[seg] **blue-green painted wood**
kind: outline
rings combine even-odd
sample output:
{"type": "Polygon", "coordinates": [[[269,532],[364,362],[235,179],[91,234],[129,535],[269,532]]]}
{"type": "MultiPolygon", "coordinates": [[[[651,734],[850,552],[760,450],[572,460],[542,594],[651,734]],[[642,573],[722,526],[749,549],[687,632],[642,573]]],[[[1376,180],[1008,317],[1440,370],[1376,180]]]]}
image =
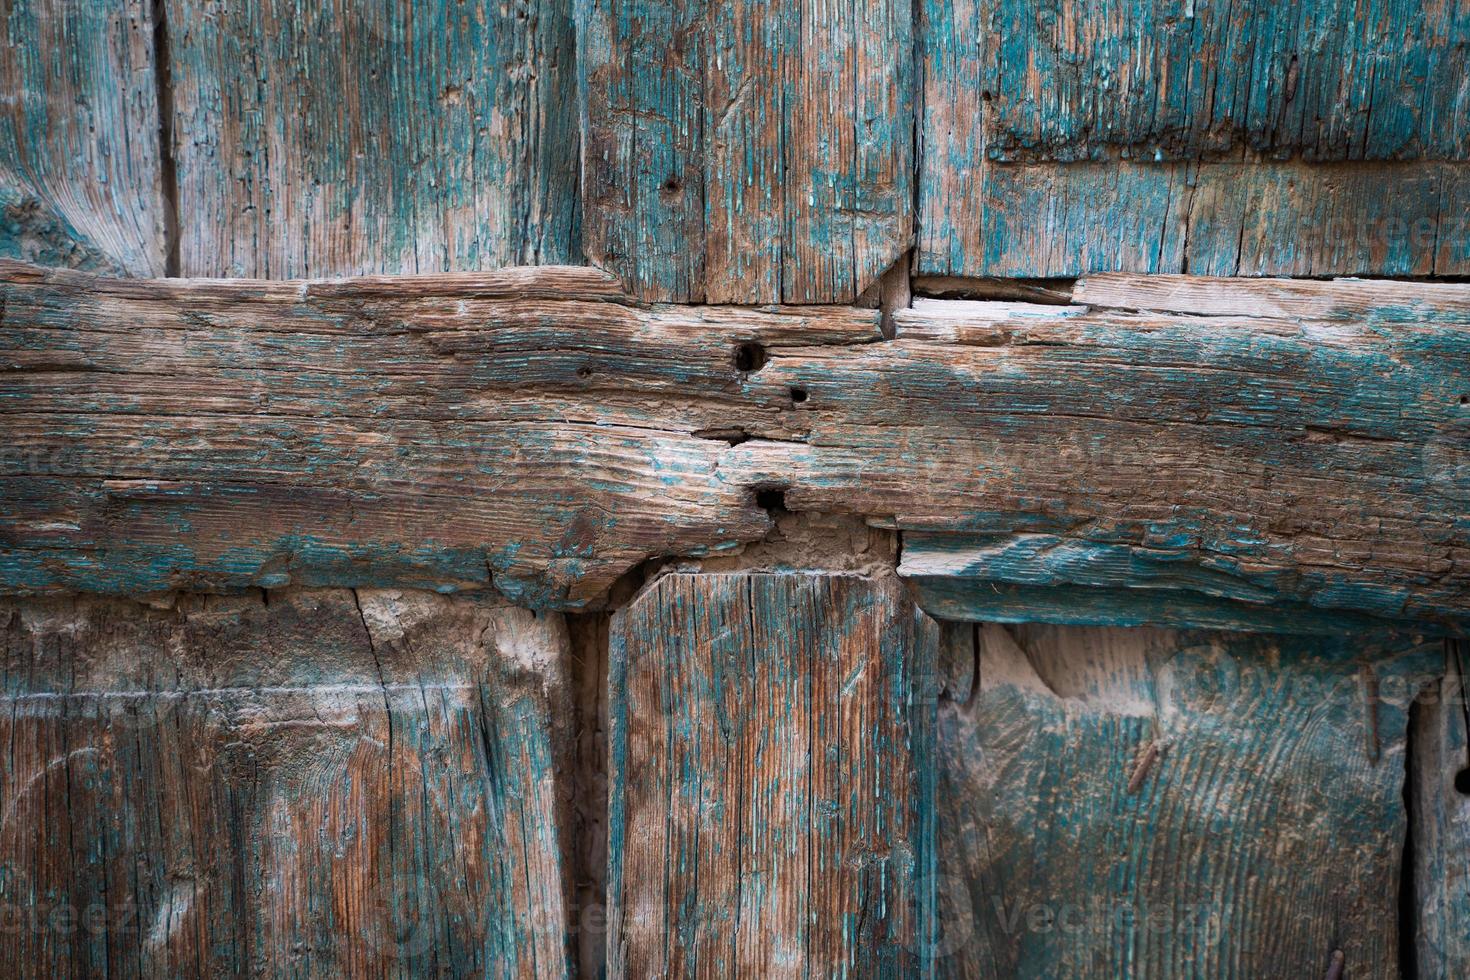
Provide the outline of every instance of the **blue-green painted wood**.
{"type": "Polygon", "coordinates": [[[927,0],[921,5],[922,89],[918,271],[937,275],[1071,277],[1101,271],[1260,275],[1466,275],[1470,233],[1458,188],[1470,158],[1470,89],[1464,85],[1470,38],[1470,4],[1329,0],[1284,4],[1263,0],[1111,0],[1038,6],[1018,0],[927,0]]]}
{"type": "Polygon", "coordinates": [[[570,731],[567,631],[561,618],[427,594],[289,590],[227,598],[180,595],[148,606],[126,601],[61,599],[6,602],[0,610],[4,687],[0,703],[7,762],[0,770],[0,898],[6,911],[6,973],[13,976],[405,976],[564,977],[570,975],[566,809],[570,731]]]}
{"type": "Polygon", "coordinates": [[[972,692],[941,700],[939,711],[940,975],[978,978],[1327,976],[1335,953],[1341,953],[1347,977],[1398,977],[1398,893],[1406,823],[1403,789],[1409,703],[1442,669],[1441,645],[1210,633],[985,626],[979,630],[972,692]]]}
{"type": "Polygon", "coordinates": [[[912,5],[902,2],[773,4],[752,0],[676,0],[672,2],[577,0],[578,55],[583,115],[583,158],[587,253],[594,264],[618,274],[630,291],[644,298],[676,302],[795,303],[852,302],[910,248],[912,233],[914,75],[912,5]]]}
{"type": "Polygon", "coordinates": [[[1074,161],[1107,159],[1116,153],[1143,160],[1222,158],[1247,150],[1278,160],[1299,156],[1309,161],[1417,159],[1470,159],[1470,90],[1462,83],[1470,65],[1470,6],[1459,0],[1429,4],[1401,0],[1314,0],[1286,5],[1265,0],[1095,0],[1040,6],[1020,0],[925,0],[926,104],[943,116],[975,109],[974,130],[951,134],[955,141],[983,133],[966,147],[969,159],[1074,161]]]}
{"type": "Polygon", "coordinates": [[[166,209],[162,181],[152,5],[146,0],[15,0],[0,7],[0,87],[6,93],[0,113],[0,257],[136,276],[163,275],[166,261],[166,209]]]}
{"type": "Polygon", "coordinates": [[[166,0],[174,109],[182,275],[276,278],[476,270],[512,265],[580,262],[574,37],[568,0],[408,2],[166,0]]]}
{"type": "Polygon", "coordinates": [[[609,671],[609,974],[614,977],[684,975],[817,976],[914,976],[927,967],[933,881],[933,693],[939,626],[912,606],[897,581],[835,574],[670,575],[659,579],[614,618],[609,671]]]}
{"type": "Polygon", "coordinates": [[[1209,162],[1200,164],[1110,161],[1074,163],[980,163],[960,177],[944,169],[955,164],[925,164],[924,228],[918,263],[921,272],[942,275],[1072,277],[1107,271],[1240,276],[1378,275],[1391,277],[1470,274],[1470,216],[1462,188],[1470,184],[1470,163],[1303,164],[1298,162],[1209,162]]]}

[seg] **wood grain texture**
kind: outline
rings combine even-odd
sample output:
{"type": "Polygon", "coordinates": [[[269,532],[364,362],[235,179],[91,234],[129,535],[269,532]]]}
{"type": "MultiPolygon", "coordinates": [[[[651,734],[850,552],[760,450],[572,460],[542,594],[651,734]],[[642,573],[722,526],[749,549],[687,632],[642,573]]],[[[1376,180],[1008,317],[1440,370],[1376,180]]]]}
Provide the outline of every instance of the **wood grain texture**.
{"type": "Polygon", "coordinates": [[[913,976],[925,961],[933,874],[932,694],[925,693],[936,668],[939,626],[913,607],[896,580],[828,574],[667,575],[615,617],[610,660],[610,760],[609,973],[612,977],[743,975],[768,976],[913,976]]]}
{"type": "Polygon", "coordinates": [[[1446,651],[1444,675],[1417,707],[1414,723],[1407,796],[1411,813],[1412,895],[1406,896],[1413,906],[1414,935],[1403,937],[1411,945],[1419,977],[1452,977],[1470,974],[1470,792],[1470,711],[1465,680],[1470,674],[1470,652],[1462,642],[1449,642],[1446,651]]]}
{"type": "Polygon", "coordinates": [[[1025,277],[1073,277],[1101,272],[1260,276],[1378,275],[1385,277],[1470,274],[1469,164],[1408,162],[1320,164],[1263,160],[1191,163],[1123,161],[1066,163],[928,162],[923,167],[922,229],[917,268],[924,274],[1025,277]]]}
{"type": "Polygon", "coordinates": [[[1398,977],[1397,894],[1406,821],[1402,793],[1408,704],[1441,671],[1440,645],[1159,631],[980,627],[973,694],[939,702],[940,975],[962,977],[1324,976],[1340,950],[1347,977],[1398,977]]]}
{"type": "MultiPolygon", "coordinates": [[[[787,509],[862,516],[907,533],[903,572],[964,585],[1125,589],[1263,609],[1280,606],[1456,629],[1467,610],[1470,351],[1463,286],[1437,285],[1412,304],[1344,282],[1315,284],[1325,304],[1362,305],[1349,319],[1285,316],[1258,306],[1261,285],[1241,286],[1238,311],[1212,315],[926,300],[896,314],[897,339],[881,341],[877,311],[835,308],[748,309],[625,305],[597,270],[553,269],[464,277],[310,283],[116,282],[69,272],[11,268],[5,290],[3,407],[10,443],[4,456],[4,589],[136,592],[169,587],[313,584],[496,588],[520,604],[575,607],[598,597],[620,574],[650,556],[713,553],[764,537],[772,524],[756,497],[779,492],[787,509]]],[[[1211,281],[1218,307],[1231,287],[1211,281]]]]}
{"type": "Polygon", "coordinates": [[[579,262],[574,38],[569,5],[558,0],[349,3],[345,2],[166,0],[173,88],[182,274],[272,278],[481,270],[511,264],[554,264],[579,262]]]}
{"type": "Polygon", "coordinates": [[[1285,5],[1266,0],[1115,0],[1038,5],[1020,0],[924,0],[925,107],[939,119],[964,122],[953,130],[925,126],[943,148],[958,147],[963,159],[1075,161],[1104,159],[1110,154],[1143,159],[1211,159],[1246,149],[1272,158],[1315,161],[1470,159],[1469,5],[1457,0],[1433,4],[1385,0],[1366,5],[1348,0],[1313,0],[1285,5]]]}
{"type": "Polygon", "coordinates": [[[921,6],[922,88],[918,272],[937,275],[1068,277],[1103,271],[1253,275],[1461,275],[1470,243],[1463,189],[1470,152],[1470,86],[1466,82],[1470,6],[1460,0],[1434,4],[1321,0],[1283,5],[1269,0],[1130,0],[1042,5],[1009,0],[925,0],[921,6]]]}
{"type": "Polygon", "coordinates": [[[899,2],[770,4],[740,0],[680,0],[670,3],[577,0],[587,252],[593,263],[619,275],[630,291],[646,299],[683,302],[792,303],[851,303],[906,251],[912,238],[914,72],[912,8],[899,2]]]}
{"type": "Polygon", "coordinates": [[[25,600],[0,608],[4,652],[3,737],[9,753],[0,778],[0,899],[5,909],[10,968],[26,976],[318,975],[385,976],[565,976],[568,972],[565,841],[567,725],[566,630],[560,618],[422,593],[331,590],[220,598],[179,596],[150,607],[118,600],[25,600]]]}
{"type": "Polygon", "coordinates": [[[0,86],[6,94],[0,112],[0,257],[137,276],[164,275],[166,207],[162,187],[152,8],[148,0],[13,0],[0,7],[0,86]]]}

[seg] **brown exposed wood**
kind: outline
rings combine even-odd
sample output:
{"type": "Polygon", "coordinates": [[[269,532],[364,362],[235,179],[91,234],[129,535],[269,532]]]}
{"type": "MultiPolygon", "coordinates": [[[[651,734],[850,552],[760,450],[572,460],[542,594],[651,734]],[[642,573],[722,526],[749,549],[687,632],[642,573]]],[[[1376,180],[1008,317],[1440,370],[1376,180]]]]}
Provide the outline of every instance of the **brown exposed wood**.
{"type": "Polygon", "coordinates": [[[7,970],[23,976],[254,975],[567,975],[566,775],[569,744],[566,628],[560,618],[420,592],[327,590],[220,597],[177,596],[146,606],[122,600],[13,600],[0,607],[4,679],[0,728],[9,761],[0,770],[0,899],[6,911],[7,970]]]}
{"type": "Polygon", "coordinates": [[[615,618],[610,677],[612,754],[609,974],[614,977],[711,976],[915,975],[927,944],[928,891],[932,889],[932,785],[927,775],[934,701],[927,687],[935,668],[940,629],[911,604],[897,580],[814,574],[667,575],[615,618]]]}
{"type": "Polygon", "coordinates": [[[904,572],[938,585],[1093,588],[1269,609],[1293,605],[1318,618],[1349,614],[1450,624],[1465,612],[1470,563],[1463,512],[1470,447],[1464,286],[1435,286],[1406,308],[1400,288],[1318,283],[1320,320],[1259,305],[1272,287],[1306,310],[1301,286],[1246,285],[1234,302],[1221,282],[1185,284],[1184,292],[1260,314],[1215,316],[924,300],[894,312],[898,337],[882,342],[876,310],[639,306],[614,301],[607,279],[593,270],[555,269],[466,278],[321,283],[117,282],[71,272],[5,269],[4,374],[7,589],[133,591],[182,586],[325,584],[496,588],[522,604],[577,606],[598,597],[624,571],[651,556],[712,554],[763,537],[771,527],[761,494],[792,510],[858,515],[906,533],[904,572]]]}

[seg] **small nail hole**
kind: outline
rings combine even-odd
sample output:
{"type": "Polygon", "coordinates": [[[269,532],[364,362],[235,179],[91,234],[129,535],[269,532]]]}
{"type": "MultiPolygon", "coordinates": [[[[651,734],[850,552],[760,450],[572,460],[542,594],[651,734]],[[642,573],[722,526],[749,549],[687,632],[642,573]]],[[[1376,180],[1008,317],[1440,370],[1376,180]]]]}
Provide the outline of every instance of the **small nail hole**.
{"type": "Polygon", "coordinates": [[[682,186],[681,182],[677,177],[671,176],[663,183],[662,188],[665,192],[672,193],[677,192],[682,186]]]}
{"type": "Polygon", "coordinates": [[[767,362],[767,355],[765,350],[759,343],[749,342],[740,345],[736,348],[734,356],[734,367],[741,372],[748,373],[760,370],[767,362]]]}
{"type": "Polygon", "coordinates": [[[1462,395],[1459,399],[1459,404],[1463,406],[1470,405],[1470,395],[1462,395]]]}
{"type": "Polygon", "coordinates": [[[594,368],[585,365],[578,368],[576,372],[577,376],[584,379],[591,377],[594,373],[594,368]]]}
{"type": "Polygon", "coordinates": [[[1463,795],[1470,796],[1470,765],[1459,770],[1456,774],[1454,780],[1454,786],[1457,792],[1463,795]]]}
{"type": "Polygon", "coordinates": [[[790,389],[789,393],[791,401],[795,404],[800,404],[808,401],[808,391],[803,388],[795,387],[790,389]]]}
{"type": "Polygon", "coordinates": [[[988,102],[992,100],[993,97],[991,92],[987,90],[983,90],[981,94],[982,101],[988,102]]]}

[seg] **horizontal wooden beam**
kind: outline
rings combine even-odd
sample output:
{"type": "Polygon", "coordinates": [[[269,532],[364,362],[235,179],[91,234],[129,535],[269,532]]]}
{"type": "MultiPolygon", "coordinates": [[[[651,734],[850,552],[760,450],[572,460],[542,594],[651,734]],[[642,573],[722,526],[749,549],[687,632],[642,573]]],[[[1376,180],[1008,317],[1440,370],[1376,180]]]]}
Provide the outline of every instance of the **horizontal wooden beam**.
{"type": "Polygon", "coordinates": [[[1078,294],[1096,307],[923,301],[897,315],[897,338],[883,340],[876,311],[836,307],[764,308],[645,306],[626,300],[602,272],[571,268],[310,283],[115,280],[13,264],[0,268],[0,415],[8,435],[0,463],[0,589],[21,594],[71,589],[119,593],[286,584],[493,587],[527,606],[581,607],[645,558],[729,551],[768,532],[766,505],[856,515],[906,533],[902,568],[947,615],[991,615],[981,597],[1003,589],[1063,598],[1063,622],[1193,622],[1259,628],[1273,607],[1311,616],[1310,630],[1408,621],[1454,632],[1470,616],[1470,287],[1172,280],[1082,282],[1078,294]],[[1139,608],[1178,605],[1177,614],[1108,614],[1108,603],[1070,601],[1070,593],[1125,596],[1139,608]]]}

